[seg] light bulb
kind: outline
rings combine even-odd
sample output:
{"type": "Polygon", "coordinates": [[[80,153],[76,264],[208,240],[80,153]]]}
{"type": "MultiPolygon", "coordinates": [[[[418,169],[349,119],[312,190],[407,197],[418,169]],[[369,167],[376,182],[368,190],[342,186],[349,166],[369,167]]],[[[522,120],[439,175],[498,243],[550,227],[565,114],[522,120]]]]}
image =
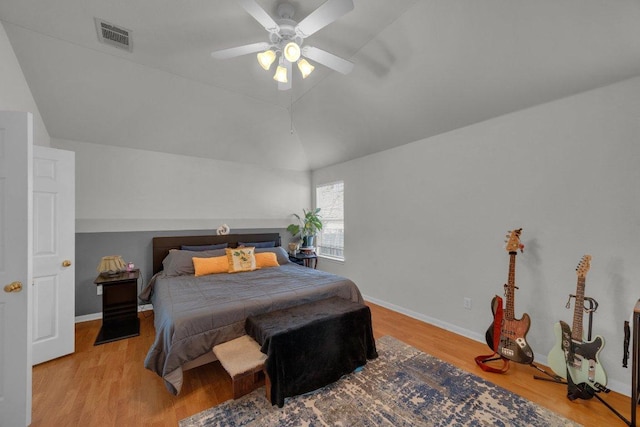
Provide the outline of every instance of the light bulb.
{"type": "Polygon", "coordinates": [[[284,66],[279,65],[273,78],[275,80],[281,83],[287,83],[288,81],[287,74],[287,70],[284,66]]]}
{"type": "Polygon", "coordinates": [[[311,73],[315,68],[315,67],[303,58],[299,60],[297,64],[300,71],[302,75],[303,79],[310,75],[311,73]]]}
{"type": "Polygon", "coordinates": [[[293,63],[297,61],[300,57],[301,53],[300,48],[295,42],[290,42],[285,46],[284,51],[284,55],[287,60],[293,63]]]}
{"type": "Polygon", "coordinates": [[[261,52],[257,54],[257,58],[260,65],[264,70],[269,70],[270,67],[275,60],[276,58],[276,53],[272,50],[266,50],[268,51],[261,52]]]}

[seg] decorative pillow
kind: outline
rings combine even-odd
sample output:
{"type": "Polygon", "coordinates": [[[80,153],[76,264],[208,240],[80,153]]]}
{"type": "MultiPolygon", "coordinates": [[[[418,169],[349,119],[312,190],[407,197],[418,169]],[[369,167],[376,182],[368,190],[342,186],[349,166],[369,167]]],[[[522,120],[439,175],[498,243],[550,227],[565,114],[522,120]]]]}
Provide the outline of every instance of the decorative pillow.
{"type": "Polygon", "coordinates": [[[280,247],[268,248],[257,248],[255,251],[256,254],[261,253],[275,253],[277,258],[278,265],[283,265],[291,262],[289,258],[288,254],[284,248],[279,246],[280,247]]]}
{"type": "Polygon", "coordinates": [[[199,245],[182,245],[180,250],[199,251],[213,250],[220,249],[224,249],[228,247],[228,243],[223,243],[219,244],[199,245]]]}
{"type": "Polygon", "coordinates": [[[248,243],[244,242],[238,242],[238,246],[252,247],[257,248],[270,248],[275,247],[275,241],[269,241],[267,242],[252,242],[248,243]]]}
{"type": "Polygon", "coordinates": [[[252,271],[256,269],[255,248],[253,247],[241,247],[239,248],[229,248],[225,249],[228,262],[228,272],[231,273],[246,271],[252,271]]]}
{"type": "Polygon", "coordinates": [[[203,258],[193,257],[192,259],[195,271],[195,276],[197,277],[211,274],[226,273],[228,272],[229,266],[228,260],[226,255],[222,256],[207,258],[203,258]]]}
{"type": "Polygon", "coordinates": [[[192,259],[193,257],[208,258],[218,256],[223,256],[226,254],[224,249],[221,249],[209,251],[187,251],[172,249],[163,261],[163,271],[165,275],[170,276],[193,275],[195,271],[192,259]]]}
{"type": "Polygon", "coordinates": [[[255,253],[256,266],[257,268],[270,267],[275,267],[279,266],[276,254],[272,252],[266,252],[262,253],[255,253]]]}

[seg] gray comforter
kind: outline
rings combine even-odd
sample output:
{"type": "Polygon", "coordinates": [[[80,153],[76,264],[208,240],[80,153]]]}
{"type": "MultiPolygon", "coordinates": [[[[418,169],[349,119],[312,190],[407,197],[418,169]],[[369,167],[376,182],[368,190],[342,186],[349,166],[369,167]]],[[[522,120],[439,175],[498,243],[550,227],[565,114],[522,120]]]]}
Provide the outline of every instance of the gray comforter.
{"type": "Polygon", "coordinates": [[[244,325],[247,317],[330,297],[337,296],[357,302],[364,302],[360,291],[350,279],[289,263],[276,267],[232,274],[216,274],[198,277],[190,276],[166,277],[160,272],[152,281],[153,290],[151,300],[153,304],[156,338],[145,359],[144,366],[162,377],[168,390],[176,396],[182,387],[182,365],[212,351],[213,346],[244,335],[244,325]]]}

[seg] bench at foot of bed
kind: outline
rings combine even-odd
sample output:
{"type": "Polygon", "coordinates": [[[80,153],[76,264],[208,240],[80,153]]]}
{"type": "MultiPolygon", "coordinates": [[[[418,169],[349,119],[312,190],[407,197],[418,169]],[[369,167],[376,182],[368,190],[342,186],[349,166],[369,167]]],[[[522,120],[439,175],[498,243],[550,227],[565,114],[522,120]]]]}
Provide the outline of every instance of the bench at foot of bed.
{"type": "Polygon", "coordinates": [[[377,357],[372,330],[370,310],[367,306],[337,297],[333,297],[259,315],[248,317],[245,327],[247,335],[213,347],[213,352],[232,378],[234,400],[266,384],[266,397],[271,403],[283,407],[285,398],[308,392],[327,385],[366,363],[368,359],[377,357]],[[261,353],[264,349],[268,354],[261,353]]]}
{"type": "Polygon", "coordinates": [[[265,369],[267,376],[267,397],[271,403],[283,407],[285,398],[315,390],[337,380],[342,376],[367,363],[367,359],[372,359],[377,357],[371,322],[371,314],[368,306],[337,297],[305,303],[297,306],[249,317],[245,324],[245,330],[261,347],[266,354],[265,369]]]}
{"type": "Polygon", "coordinates": [[[264,364],[267,356],[260,351],[260,347],[253,339],[246,335],[213,347],[213,352],[232,379],[233,398],[236,399],[249,393],[265,384],[264,364]]]}

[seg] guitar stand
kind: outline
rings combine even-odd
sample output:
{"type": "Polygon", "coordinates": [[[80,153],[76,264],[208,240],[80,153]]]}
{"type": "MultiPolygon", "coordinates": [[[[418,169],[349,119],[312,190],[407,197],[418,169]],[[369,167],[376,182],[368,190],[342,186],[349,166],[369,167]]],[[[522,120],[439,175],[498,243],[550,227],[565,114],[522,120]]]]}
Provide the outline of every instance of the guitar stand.
{"type": "Polygon", "coordinates": [[[534,379],[554,382],[567,385],[567,383],[563,378],[548,371],[547,371],[531,362],[530,366],[541,372],[546,375],[547,375],[547,377],[543,377],[536,375],[534,375],[534,379]]]}
{"type": "MultiPolygon", "coordinates": [[[[545,377],[534,375],[534,379],[555,382],[555,383],[567,385],[569,390],[567,396],[571,401],[580,398],[586,400],[595,397],[617,416],[629,426],[635,427],[635,416],[631,422],[624,417],[620,413],[597,394],[598,392],[610,393],[609,389],[603,386],[598,387],[597,391],[589,387],[581,387],[575,384],[571,381],[567,381],[559,376],[543,369],[532,363],[529,365],[547,376],[545,377]]],[[[591,342],[592,332],[593,313],[597,310],[598,305],[597,301],[589,297],[584,297],[584,301],[589,302],[589,307],[584,309],[588,315],[588,327],[587,340],[591,342]]],[[[571,298],[575,298],[575,295],[570,294],[567,304],[567,308],[569,308],[571,298]]]]}

